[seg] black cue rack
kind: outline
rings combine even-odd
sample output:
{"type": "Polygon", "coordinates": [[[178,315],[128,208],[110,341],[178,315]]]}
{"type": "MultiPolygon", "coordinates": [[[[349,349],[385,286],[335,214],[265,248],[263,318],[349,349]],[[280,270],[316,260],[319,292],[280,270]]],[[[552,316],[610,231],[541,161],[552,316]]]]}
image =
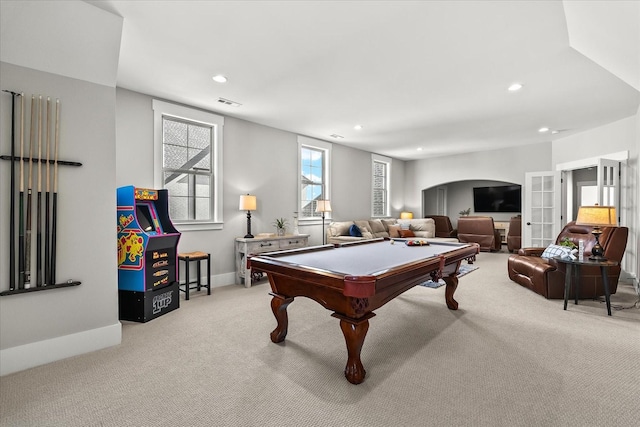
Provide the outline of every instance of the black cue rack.
{"type": "MultiPolygon", "coordinates": [[[[5,296],[21,294],[33,292],[77,286],[81,284],[81,281],[67,280],[69,281],[43,286],[36,286],[32,284],[31,288],[23,289],[16,288],[12,290],[8,290],[0,292],[0,296],[5,296]]],[[[26,163],[30,161],[33,163],[47,163],[47,159],[40,159],[35,157],[31,158],[25,158],[18,156],[0,155],[0,160],[19,162],[22,160],[26,163]]],[[[79,167],[83,164],[79,162],[62,160],[58,159],[57,164],[60,166],[68,166],[79,167]]],[[[49,164],[54,165],[56,164],[55,160],[50,159],[49,164]]]]}

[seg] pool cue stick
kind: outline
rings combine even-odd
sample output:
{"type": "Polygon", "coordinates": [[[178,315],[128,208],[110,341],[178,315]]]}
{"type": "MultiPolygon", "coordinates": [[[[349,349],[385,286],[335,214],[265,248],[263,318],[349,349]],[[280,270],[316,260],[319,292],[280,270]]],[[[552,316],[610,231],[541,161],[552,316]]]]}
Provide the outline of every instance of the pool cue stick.
{"type": "Polygon", "coordinates": [[[15,276],[16,271],[15,260],[15,177],[15,98],[17,94],[12,91],[4,90],[3,91],[12,94],[11,123],[11,153],[10,158],[11,162],[10,171],[10,218],[9,223],[10,228],[9,243],[10,246],[9,251],[9,274],[10,278],[9,287],[11,291],[15,290],[16,285],[15,276]]]}
{"type": "Polygon", "coordinates": [[[60,103],[58,98],[56,104],[55,130],[54,145],[54,171],[53,190],[52,223],[52,230],[51,253],[50,282],[55,285],[56,281],[55,277],[56,275],[56,251],[57,229],[57,202],[58,180],[58,162],[59,140],[60,103]]]}
{"type": "Polygon", "coordinates": [[[50,281],[50,162],[51,128],[51,102],[50,97],[47,97],[46,138],[46,179],[45,202],[45,210],[44,215],[45,215],[44,260],[44,286],[51,284],[50,281]]]}
{"type": "Polygon", "coordinates": [[[41,165],[42,143],[42,96],[39,96],[38,109],[38,173],[37,171],[38,179],[37,208],[36,241],[36,286],[38,287],[42,286],[42,242],[41,237],[42,229],[41,231],[42,221],[42,186],[41,165]]]}
{"type": "Polygon", "coordinates": [[[29,153],[29,162],[27,194],[26,219],[26,224],[25,261],[25,288],[30,288],[31,282],[31,247],[32,235],[31,231],[32,225],[32,197],[33,175],[33,151],[35,136],[36,117],[35,110],[36,103],[34,94],[32,95],[31,102],[31,116],[29,124],[30,128],[29,153]]]}
{"type": "Polygon", "coordinates": [[[24,289],[25,253],[25,234],[24,211],[24,94],[21,92],[20,99],[20,164],[19,173],[20,177],[19,192],[19,226],[18,259],[18,289],[24,289]]]}

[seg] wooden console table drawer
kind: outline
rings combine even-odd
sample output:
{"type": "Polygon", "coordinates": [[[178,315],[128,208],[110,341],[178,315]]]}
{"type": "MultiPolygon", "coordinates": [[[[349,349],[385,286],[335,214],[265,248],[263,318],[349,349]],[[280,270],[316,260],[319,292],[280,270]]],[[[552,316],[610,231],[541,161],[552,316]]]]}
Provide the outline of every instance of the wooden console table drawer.
{"type": "Polygon", "coordinates": [[[309,234],[303,234],[301,235],[293,235],[277,236],[265,238],[235,238],[235,245],[236,277],[236,284],[243,284],[247,287],[251,287],[252,281],[251,269],[247,267],[246,257],[253,255],[269,252],[299,248],[308,246],[309,234]]]}
{"type": "Polygon", "coordinates": [[[304,237],[298,236],[291,236],[288,238],[286,238],[279,241],[279,246],[280,250],[294,249],[297,248],[304,247],[308,245],[308,236],[304,237]]]}

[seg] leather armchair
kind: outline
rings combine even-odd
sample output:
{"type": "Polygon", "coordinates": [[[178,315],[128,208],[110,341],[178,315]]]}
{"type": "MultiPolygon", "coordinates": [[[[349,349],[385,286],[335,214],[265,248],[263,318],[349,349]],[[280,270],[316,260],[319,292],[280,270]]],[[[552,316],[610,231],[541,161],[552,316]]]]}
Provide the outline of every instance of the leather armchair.
{"type": "Polygon", "coordinates": [[[499,231],[495,229],[493,218],[486,216],[463,216],[458,219],[457,227],[458,233],[457,237],[460,242],[467,243],[478,243],[480,246],[480,251],[499,251],[501,248],[501,237],[499,231]]]}
{"type": "MultiPolygon", "coordinates": [[[[508,261],[508,273],[511,280],[549,299],[563,299],[566,268],[566,264],[560,263],[553,259],[540,258],[545,248],[523,248],[518,251],[518,254],[510,255],[508,261]]],[[[599,239],[604,251],[604,257],[613,261],[621,262],[627,244],[628,232],[628,227],[605,227],[599,239]]],[[[581,266],[579,279],[580,283],[579,298],[584,299],[596,298],[605,294],[600,270],[598,266],[581,266]]],[[[583,240],[585,247],[584,256],[589,257],[596,238],[591,233],[593,227],[580,225],[570,222],[563,229],[556,239],[557,245],[566,237],[577,245],[579,240],[583,240]]],[[[619,266],[607,268],[610,294],[616,293],[621,267],[619,266]]],[[[572,285],[569,298],[574,298],[575,293],[572,285]]]]}
{"type": "Polygon", "coordinates": [[[520,216],[516,216],[511,218],[510,222],[509,229],[506,240],[507,242],[507,248],[509,252],[513,252],[519,250],[521,247],[521,222],[522,218],[520,216]]]}
{"type": "Polygon", "coordinates": [[[451,238],[455,238],[457,235],[457,230],[453,228],[452,224],[448,216],[438,215],[428,215],[424,218],[430,218],[434,220],[435,226],[435,237],[451,238]]]}

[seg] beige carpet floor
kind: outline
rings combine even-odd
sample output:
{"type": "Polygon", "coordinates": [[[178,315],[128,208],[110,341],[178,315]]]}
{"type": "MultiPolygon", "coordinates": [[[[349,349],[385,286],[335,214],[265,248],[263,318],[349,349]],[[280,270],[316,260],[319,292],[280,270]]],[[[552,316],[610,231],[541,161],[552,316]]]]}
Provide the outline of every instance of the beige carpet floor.
{"type": "Polygon", "coordinates": [[[246,289],[237,285],[214,289],[211,296],[197,292],[177,310],[145,324],[124,322],[122,345],[23,371],[0,378],[0,426],[458,426],[639,426],[640,419],[640,310],[632,307],[637,298],[631,286],[622,284],[613,299],[613,316],[607,316],[604,303],[597,301],[583,302],[564,311],[560,300],[548,300],[508,280],[506,268],[507,253],[480,253],[476,263],[481,268],[461,278],[456,295],[461,309],[450,312],[444,302],[444,287],[433,289],[417,286],[378,310],[371,322],[361,355],[368,374],[364,383],[354,386],[345,380],[346,347],[337,319],[315,302],[300,297],[289,306],[289,333],[284,344],[271,344],[268,333],[275,327],[266,280],[246,289]]]}

